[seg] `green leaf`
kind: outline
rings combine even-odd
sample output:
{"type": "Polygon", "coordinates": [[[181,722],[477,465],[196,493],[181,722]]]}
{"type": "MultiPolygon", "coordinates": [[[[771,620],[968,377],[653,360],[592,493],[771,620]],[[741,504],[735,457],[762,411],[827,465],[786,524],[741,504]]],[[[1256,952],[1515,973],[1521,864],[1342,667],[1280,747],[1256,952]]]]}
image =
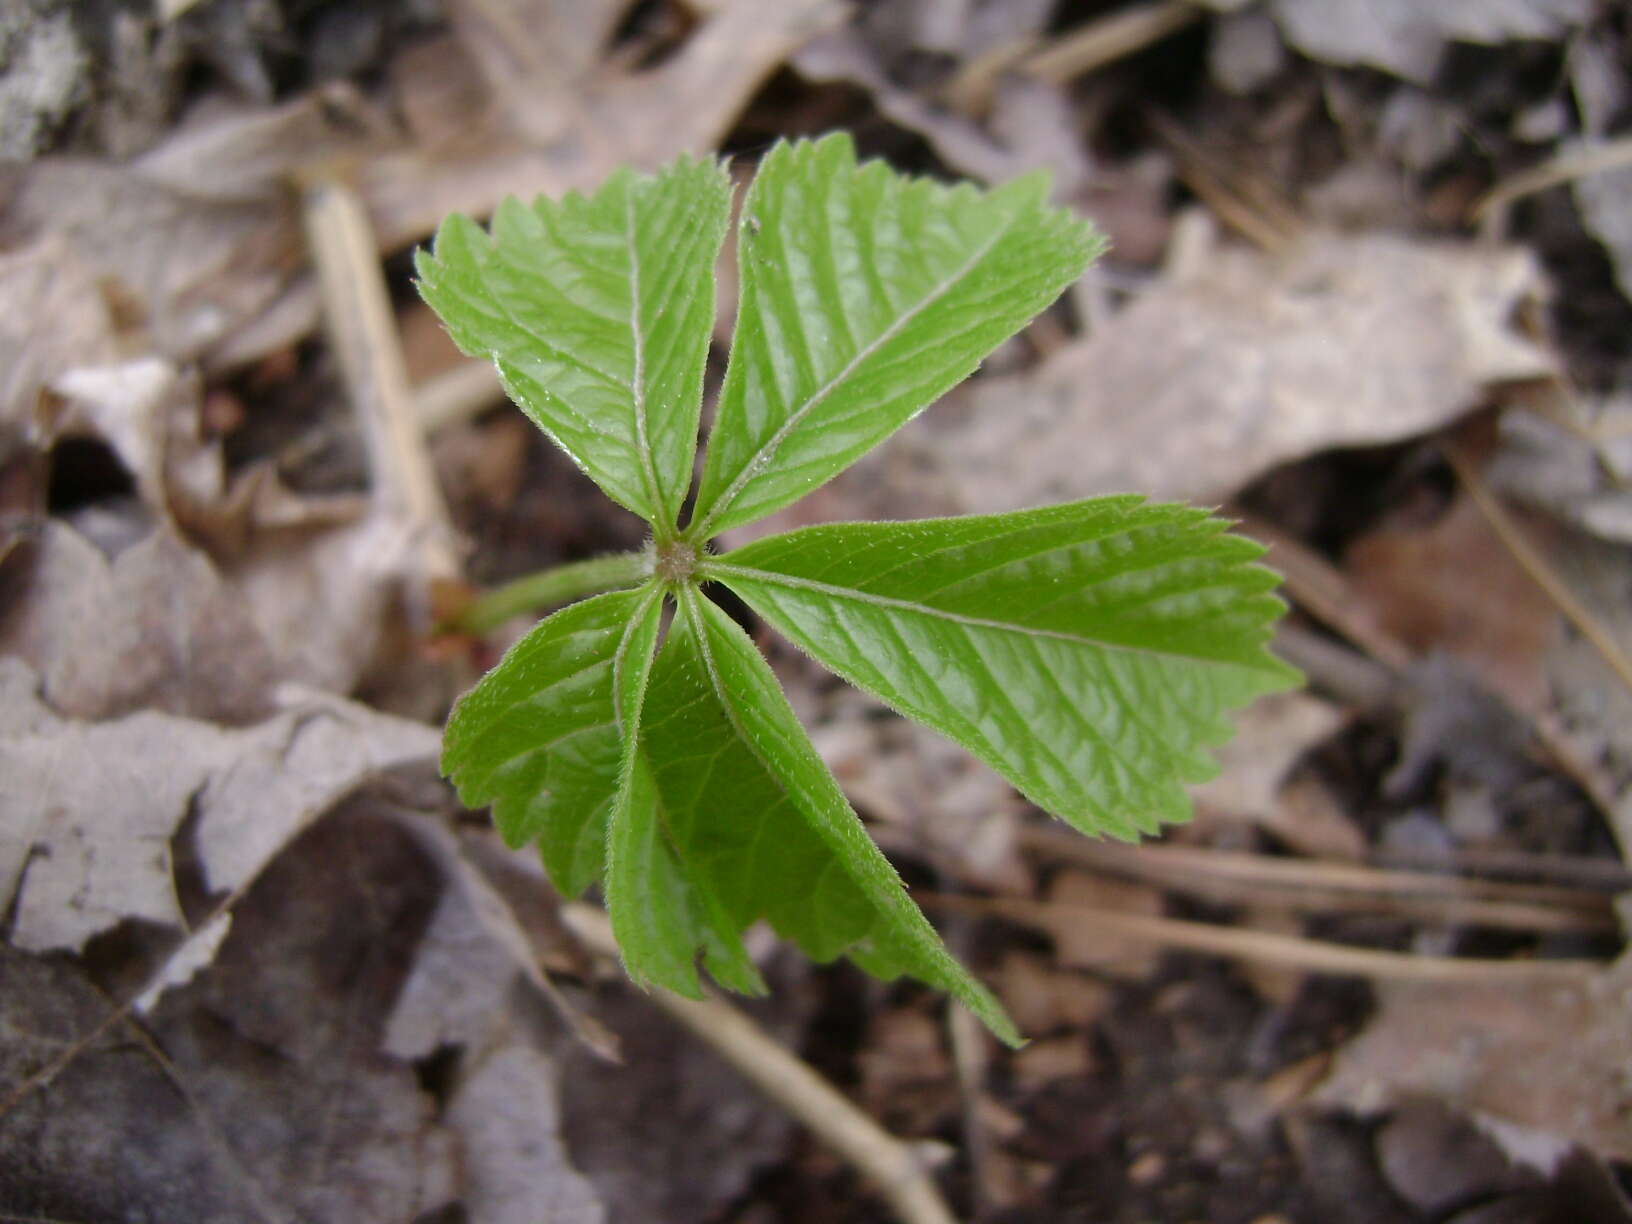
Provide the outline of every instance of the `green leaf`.
{"type": "Polygon", "coordinates": [[[441,771],[456,782],[462,803],[471,808],[492,804],[495,824],[513,848],[538,840],[553,882],[567,896],[576,896],[601,875],[608,814],[619,785],[623,745],[615,702],[615,682],[629,659],[650,658],[660,620],[660,599],[651,588],[597,596],[551,615],[508,651],[501,662],[454,706],[445,734],[441,771]]]}
{"type": "Polygon", "coordinates": [[[719,163],[681,158],[654,178],[621,169],[589,198],[573,193],[556,202],[542,197],[529,207],[509,198],[495,212],[491,236],[464,215],[448,216],[438,231],[432,253],[417,254],[420,290],[465,353],[495,360],[509,395],[608,495],[664,532],[672,531],[691,480],[703,374],[715,307],[713,268],[729,218],[730,180],[719,163]]]}
{"type": "Polygon", "coordinates": [[[690,534],[698,540],[766,515],[827,481],[968,375],[989,352],[1058,296],[1102,247],[1090,225],[1046,204],[1047,177],[1036,174],[989,192],[903,178],[878,161],[858,168],[849,136],[837,133],[817,142],[781,143],[764,158],[745,202],[739,231],[740,305],[731,355],[690,534]]]}
{"type": "Polygon", "coordinates": [[[1226,711],[1298,682],[1297,671],[1270,655],[1265,645],[1282,603],[1271,593],[1278,576],[1253,562],[1263,547],[1225,531],[1228,524],[1189,506],[1144,504],[1139,497],[1111,497],[1006,514],[898,523],[851,523],[808,528],[756,541],[707,568],[812,657],[897,709],[953,738],[1005,776],[1029,799],[1088,833],[1130,838],[1191,814],[1183,783],[1203,780],[1217,771],[1208,749],[1230,736],[1226,711]]]}
{"type": "Polygon", "coordinates": [[[782,935],[822,962],[848,952],[876,971],[911,974],[959,997],[1006,1041],[1018,1038],[997,1002],[952,959],[866,832],[796,719],[767,664],[740,629],[692,588],[680,594],[681,611],[656,661],[641,737],[655,779],[665,832],[690,880],[699,904],[712,904],[735,933],[763,916],[782,935]]]}
{"type": "Polygon", "coordinates": [[[702,951],[711,973],[724,984],[746,993],[763,993],[765,988],[719,898],[705,886],[700,887],[695,873],[671,844],[671,823],[656,787],[641,742],[641,723],[651,670],[653,639],[647,637],[642,655],[629,654],[615,671],[614,696],[623,744],[617,792],[613,801],[607,836],[606,905],[627,974],[639,985],[657,984],[693,997],[703,996],[695,967],[697,952],[702,951]]]}

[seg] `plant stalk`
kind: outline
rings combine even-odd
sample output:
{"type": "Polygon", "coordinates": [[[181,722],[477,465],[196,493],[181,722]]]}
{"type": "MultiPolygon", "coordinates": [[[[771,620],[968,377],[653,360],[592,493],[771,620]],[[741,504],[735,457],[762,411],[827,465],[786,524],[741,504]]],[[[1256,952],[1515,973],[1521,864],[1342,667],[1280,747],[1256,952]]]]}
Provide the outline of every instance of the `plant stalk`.
{"type": "Polygon", "coordinates": [[[480,594],[450,622],[450,629],[473,635],[484,634],[514,616],[573,601],[587,596],[634,586],[649,576],[650,559],[645,552],[629,552],[596,557],[552,567],[524,576],[480,594]]]}

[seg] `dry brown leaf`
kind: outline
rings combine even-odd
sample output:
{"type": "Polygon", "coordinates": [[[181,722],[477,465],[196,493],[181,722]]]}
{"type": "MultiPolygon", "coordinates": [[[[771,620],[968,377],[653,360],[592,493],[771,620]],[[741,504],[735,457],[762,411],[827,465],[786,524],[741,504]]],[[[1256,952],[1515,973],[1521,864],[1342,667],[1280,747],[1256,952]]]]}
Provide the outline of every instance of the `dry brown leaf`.
{"type": "Polygon", "coordinates": [[[350,692],[374,656],[391,613],[400,575],[412,565],[415,554],[411,529],[390,514],[375,512],[352,524],[327,529],[261,533],[251,541],[246,555],[232,563],[227,575],[247,603],[253,619],[279,660],[280,675],[307,685],[337,692],[350,692]]]}
{"type": "Polygon", "coordinates": [[[1316,233],[1285,258],[1228,248],[1215,251],[1193,278],[1159,284],[1087,339],[1060,351],[1033,374],[974,381],[953,421],[944,422],[929,456],[968,511],[992,511],[1117,491],[1139,491],[1155,498],[1218,501],[1270,468],[1330,447],[1380,444],[1430,431],[1476,405],[1491,383],[1543,375],[1552,367],[1546,354],[1511,328],[1512,311],[1541,287],[1538,267],[1526,252],[1376,235],[1353,237],[1316,233]]]}
{"type": "MultiPolygon", "coordinates": [[[[1624,857],[1632,846],[1632,692],[1604,662],[1603,653],[1583,636],[1572,634],[1560,639],[1547,662],[1548,673],[1562,715],[1589,758],[1601,758],[1618,792],[1614,797],[1613,828],[1624,857]]],[[[1632,572],[1627,546],[1576,534],[1549,557],[1560,577],[1623,652],[1632,654],[1632,572]]]]}
{"type": "Polygon", "coordinates": [[[459,1137],[461,1148],[461,1196],[467,1218],[475,1224],[604,1224],[608,1211],[594,1185],[573,1167],[560,1129],[559,1072],[548,1054],[518,1040],[467,1053],[443,1117],[446,1125],[459,1137]]]}
{"type": "Polygon", "coordinates": [[[1236,735],[1216,752],[1221,768],[1217,776],[1190,789],[1197,806],[1196,829],[1204,834],[1232,825],[1253,824],[1273,832],[1298,849],[1308,849],[1313,845],[1343,845],[1351,851],[1344,857],[1358,857],[1359,833],[1351,828],[1351,838],[1345,839],[1339,829],[1347,823],[1314,802],[1294,807],[1283,800],[1283,791],[1297,762],[1313,748],[1336,733],[1347,720],[1338,706],[1307,693],[1297,692],[1263,698],[1235,716],[1236,735]]]}
{"type": "Polygon", "coordinates": [[[515,952],[480,918],[468,895],[454,884],[446,888],[415,954],[414,963],[384,1026],[382,1050],[403,1061],[421,1061],[442,1049],[459,1048],[462,1056],[443,1119],[462,1147],[463,1199],[472,1219],[503,1224],[530,1224],[537,1219],[598,1222],[606,1217],[593,1187],[572,1166],[560,1135],[559,1072],[514,995],[518,967],[515,952]]]}
{"type": "Polygon", "coordinates": [[[1632,1083],[1627,1074],[1632,1058],[1632,968],[1624,963],[1582,984],[1537,984],[1525,987],[1453,987],[1390,982],[1376,984],[1378,1010],[1364,1031],[1339,1051],[1331,1076],[1316,1094],[1316,1100],[1373,1113],[1407,1097],[1433,1094],[1459,1108],[1567,1139],[1616,1160],[1632,1158],[1632,1083]]]}
{"type": "Polygon", "coordinates": [[[1252,818],[1273,808],[1280,790],[1297,761],[1313,747],[1332,735],[1345,723],[1344,713],[1331,703],[1301,691],[1271,696],[1253,704],[1235,718],[1235,736],[1216,753],[1221,767],[1217,776],[1190,789],[1198,805],[1240,818],[1252,818]]]}
{"type": "Polygon", "coordinates": [[[1313,858],[1358,861],[1364,857],[1368,848],[1366,835],[1351,817],[1345,805],[1334,790],[1311,772],[1292,776],[1281,788],[1274,806],[1260,822],[1261,826],[1292,850],[1313,858]]]}
{"type": "Polygon", "coordinates": [[[1559,611],[1491,529],[1472,499],[1463,495],[1429,528],[1383,528],[1357,540],[1344,559],[1354,595],[1374,614],[1385,631],[1421,654],[1438,649],[1462,661],[1481,681],[1521,710],[1536,711],[1548,705],[1549,693],[1544,672],[1545,657],[1560,635],[1559,611]]]}
{"type": "Polygon", "coordinates": [[[1340,64],[1365,64],[1428,84],[1449,41],[1495,44],[1520,39],[1553,40],[1586,21],[1593,9],[1592,0],[1435,0],[1430,5],[1417,0],[1271,0],[1270,9],[1288,40],[1310,57],[1340,64]]]}
{"type": "Polygon", "coordinates": [[[1017,1086],[1026,1091],[1035,1091],[1045,1088],[1059,1080],[1084,1076],[1092,1070],[1094,1065],[1091,1052],[1084,1034],[1075,1033],[1058,1037],[1034,1041],[1015,1053],[1011,1060],[1012,1073],[1017,1086]]]}
{"type": "Polygon", "coordinates": [[[1094,1022],[1108,1009],[1112,1001],[1112,988],[1079,972],[1060,970],[1047,957],[1012,949],[1005,955],[996,979],[997,988],[1004,1004],[1022,1032],[1035,1035],[1046,1034],[1062,1027],[1082,1028],[1094,1022]]]}
{"type": "Polygon", "coordinates": [[[169,990],[186,984],[216,959],[222,944],[231,931],[232,910],[222,908],[194,930],[167,956],[157,972],[144,984],[132,1003],[133,1011],[143,1015],[149,1014],[169,990]]]}
{"type": "Polygon", "coordinates": [[[6,68],[0,76],[0,161],[25,161],[44,145],[90,91],[94,61],[75,25],[73,10],[43,5],[8,6],[4,16],[6,68]]]}
{"type": "MultiPolygon", "coordinates": [[[[759,84],[803,41],[843,16],[839,0],[798,0],[768,7],[753,0],[735,0],[710,17],[673,56],[654,69],[634,75],[590,64],[572,72],[512,73],[509,79],[546,105],[568,99],[573,106],[555,112],[560,138],[546,148],[517,134],[512,125],[518,95],[502,108],[462,45],[453,39],[407,51],[398,66],[392,109],[454,138],[442,144],[407,143],[349,90],[331,88],[270,110],[234,108],[214,100],[158,148],[123,166],[67,157],[41,159],[22,171],[0,218],[0,243],[13,252],[0,267],[0,282],[17,288],[6,296],[30,337],[42,320],[85,316],[86,306],[54,314],[65,293],[56,271],[61,251],[70,248],[93,283],[119,297],[157,352],[176,361],[202,358],[212,369],[235,365],[284,346],[313,330],[319,313],[288,177],[315,166],[352,160],[382,248],[391,251],[424,238],[452,210],[486,216],[505,195],[556,194],[597,183],[621,163],[653,166],[680,151],[713,149],[759,84]]],[[[70,365],[112,358],[116,353],[58,352],[53,344],[24,368],[8,363],[3,404],[30,400],[35,388],[70,365]]],[[[545,28],[524,23],[510,53],[540,52],[553,62],[578,35],[566,18],[545,28]]],[[[485,8],[504,10],[501,0],[481,0],[485,8]]]]}
{"type": "Polygon", "coordinates": [[[1083,907],[1121,912],[1148,917],[1162,916],[1165,908],[1162,891],[1155,887],[1066,868],[1051,878],[1047,893],[1048,905],[1041,914],[1054,941],[1058,963],[1065,967],[1091,969],[1133,979],[1147,978],[1158,969],[1163,949],[1152,941],[1133,939],[1100,930],[1092,917],[1080,914],[1083,907]]]}
{"type": "MultiPolygon", "coordinates": [[[[66,157],[42,159],[27,168],[0,222],[0,239],[23,250],[35,244],[68,244],[96,278],[125,301],[155,350],[171,359],[186,360],[202,355],[258,315],[273,308],[293,286],[304,262],[298,225],[288,193],[268,184],[259,164],[215,164],[193,155],[205,135],[189,127],[143,158],[125,166],[66,157]]],[[[312,123],[325,112],[314,96],[268,115],[230,115],[211,122],[224,130],[207,136],[209,149],[229,148],[246,123],[260,126],[273,119],[283,124],[283,164],[291,165],[344,147],[338,130],[327,142],[313,142],[312,123]]],[[[315,296],[310,298],[305,327],[315,324],[315,296]]],[[[25,299],[18,304],[34,314],[44,303],[25,299]]]]}
{"type": "Polygon", "coordinates": [[[1563,422],[1543,411],[1509,410],[1500,419],[1500,445],[1485,472],[1492,486],[1604,539],[1632,545],[1632,396],[1622,395],[1584,407],[1566,406],[1563,422]]]}
{"type": "MultiPolygon", "coordinates": [[[[730,0],[717,6],[674,54],[657,67],[637,75],[595,68],[574,83],[575,126],[561,141],[542,147],[515,134],[503,110],[491,106],[474,63],[457,44],[445,43],[414,58],[423,71],[403,79],[400,100],[404,108],[437,111],[436,124],[457,139],[381,154],[359,168],[359,186],[385,250],[424,238],[451,211],[485,216],[507,194],[524,198],[592,187],[623,162],[652,168],[679,152],[713,149],[755,90],[796,48],[843,17],[839,0],[793,0],[768,7],[757,0],[730,0]],[[418,106],[411,95],[421,91],[435,95],[430,107],[418,106]]],[[[530,31],[535,41],[548,45],[552,32],[530,31]]],[[[547,91],[556,88],[546,81],[534,84],[547,91]]]]}
{"type": "Polygon", "coordinates": [[[86,939],[130,917],[177,926],[183,924],[173,878],[170,843],[198,783],[197,771],[174,767],[173,719],[157,714],[139,714],[115,724],[70,723],[55,719],[36,700],[34,675],[14,658],[0,658],[0,705],[27,709],[31,730],[0,740],[0,904],[15,907],[10,942],[26,950],[80,948],[86,939]]]}
{"type": "Polygon", "coordinates": [[[0,562],[0,650],[21,656],[43,674],[46,697],[57,710],[79,718],[105,718],[145,706],[218,721],[244,722],[267,714],[270,684],[281,679],[338,692],[351,692],[372,660],[391,617],[400,576],[413,557],[411,529],[388,514],[377,511],[344,526],[254,532],[224,574],[169,526],[159,525],[111,558],[75,529],[54,518],[16,544],[0,562]]]}
{"type": "Polygon", "coordinates": [[[581,111],[577,96],[628,6],[620,0],[451,0],[448,6],[451,24],[487,85],[490,95],[503,106],[516,133],[533,146],[550,146],[568,136],[581,111]]]}
{"type": "Polygon", "coordinates": [[[1378,1161],[1385,1178],[1407,1203],[1426,1216],[1438,1218],[1458,1205],[1536,1180],[1513,1167],[1497,1142],[1479,1130],[1472,1121],[1453,1112],[1441,1102],[1426,1098],[1404,1101],[1375,1136],[1378,1161]]]}
{"type": "Polygon", "coordinates": [[[864,6],[855,21],[859,32],[893,59],[923,52],[966,60],[1004,49],[1019,41],[1038,36],[1047,28],[1056,6],[1047,0],[956,0],[952,4],[939,0],[879,0],[864,6]]]}
{"type": "Polygon", "coordinates": [[[445,888],[416,954],[414,966],[403,985],[384,1028],[381,1047],[388,1055],[410,1061],[425,1058],[443,1046],[474,1046],[485,1039],[494,1016],[503,1011],[516,981],[513,957],[479,924],[455,889],[445,888]]]}
{"type": "Polygon", "coordinates": [[[793,56],[792,65],[807,79],[818,82],[843,81],[865,90],[883,115],[894,123],[923,136],[947,165],[978,180],[996,184],[1043,167],[1052,173],[1056,195],[1068,198],[1082,187],[1091,170],[1065,95],[1056,87],[1024,78],[1003,79],[997,86],[987,128],[893,83],[887,76],[877,45],[856,26],[811,40],[793,56]]]}
{"type": "Polygon", "coordinates": [[[144,708],[218,721],[241,722],[266,713],[269,684],[277,670],[274,657],[241,594],[233,590],[203,556],[166,528],[158,528],[111,560],[73,528],[53,518],[0,564],[0,607],[0,651],[26,661],[41,674],[45,699],[59,712],[76,718],[101,719],[144,708]]]}
{"type": "Polygon", "coordinates": [[[28,443],[43,452],[64,438],[92,438],[106,444],[129,475],[144,508],[159,519],[174,523],[222,557],[244,553],[248,537],[265,528],[331,526],[354,522],[362,512],[358,495],[298,496],[282,485],[270,460],[255,461],[228,483],[219,440],[208,435],[204,421],[208,410],[195,371],[183,371],[170,361],[152,355],[123,362],[73,366],[51,376],[26,418],[28,443]]]}
{"type": "Polygon", "coordinates": [[[163,359],[150,357],[114,365],[73,367],[50,381],[51,396],[43,400],[38,415],[40,427],[35,443],[43,449],[63,437],[93,437],[105,442],[132,476],[139,497],[157,514],[169,518],[179,502],[182,509],[211,505],[222,498],[224,478],[220,448],[202,439],[199,428],[199,395],[197,381],[163,359]]]}
{"type": "Polygon", "coordinates": [[[1208,60],[1209,73],[1214,81],[1228,91],[1241,94],[1248,93],[1271,81],[1286,65],[1287,55],[1274,20],[1263,9],[1255,8],[1223,16],[1215,22],[1209,43],[1208,60]]]}
{"type": "Polygon", "coordinates": [[[1621,64],[1619,41],[1609,23],[1596,23],[1593,27],[1579,33],[1570,46],[1567,65],[1573,97],[1580,115],[1582,131],[1592,138],[1607,135],[1615,118],[1632,97],[1632,86],[1621,64]]]}
{"type": "Polygon", "coordinates": [[[207,888],[229,892],[255,876],[300,830],[367,778],[395,765],[434,758],[441,738],[431,727],[381,715],[353,703],[315,694],[296,695],[283,713],[255,726],[233,730],[149,710],[97,724],[57,718],[38,709],[33,673],[12,659],[0,671],[0,704],[28,707],[32,729],[0,739],[0,865],[1,903],[16,905],[11,941],[26,950],[80,949],[86,940],[130,917],[182,927],[171,864],[171,840],[192,815],[207,888]]]}
{"type": "MultiPolygon", "coordinates": [[[[472,1044],[483,1038],[518,976],[548,1003],[575,1038],[609,1062],[619,1062],[616,1036],[570,1003],[543,972],[540,955],[519,914],[452,832],[428,817],[405,812],[398,817],[443,872],[448,885],[429,934],[388,1025],[384,1048],[400,1057],[423,1058],[441,1044],[472,1044]]],[[[533,885],[542,893],[546,885],[541,878],[533,885]]],[[[516,856],[530,861],[534,855],[524,852],[516,856]]]]}
{"type": "Polygon", "coordinates": [[[40,390],[66,370],[80,365],[114,360],[119,355],[115,324],[95,267],[78,254],[69,236],[51,233],[34,244],[0,253],[0,300],[12,305],[0,315],[0,456],[4,455],[7,434],[28,431],[40,390]]]}
{"type": "MultiPolygon", "coordinates": [[[[171,1019],[148,1044],[138,1031],[119,1025],[20,1099],[0,1120],[0,1147],[6,1154],[0,1209],[14,1218],[191,1220],[204,1224],[299,1220],[332,1224],[369,1219],[411,1219],[446,1200],[454,1174],[454,1153],[443,1135],[431,1131],[425,1097],[409,1068],[344,1060],[343,1040],[336,1043],[334,1068],[294,1064],[238,1035],[219,1017],[200,1011],[171,1019]]],[[[67,957],[35,958],[0,945],[0,1026],[10,1038],[0,1049],[0,1094],[7,1096],[57,1059],[69,1042],[94,1037],[109,1008],[108,1000],[67,957]]],[[[312,1007],[313,982],[292,977],[313,1027],[334,1033],[347,1016],[338,1006],[312,1007]]]]}

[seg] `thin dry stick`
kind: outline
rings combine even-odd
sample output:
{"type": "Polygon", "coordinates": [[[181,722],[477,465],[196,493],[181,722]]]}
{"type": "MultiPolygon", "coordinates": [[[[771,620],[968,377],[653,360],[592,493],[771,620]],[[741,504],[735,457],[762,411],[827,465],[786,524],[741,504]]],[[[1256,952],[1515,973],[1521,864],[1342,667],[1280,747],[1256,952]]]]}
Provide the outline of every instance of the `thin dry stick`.
{"type": "Polygon", "coordinates": [[[1373,862],[1387,866],[1472,872],[1495,876],[1524,876],[1565,885],[1611,892],[1632,891],[1632,869],[1614,860],[1577,854],[1534,853],[1520,850],[1501,850],[1478,848],[1461,848],[1448,851],[1376,848],[1369,856],[1373,862]]]}
{"type": "Polygon", "coordinates": [[[1582,148],[1576,148],[1512,176],[1500,183],[1475,203],[1469,214],[1470,221],[1479,222],[1492,218],[1518,199],[1579,178],[1632,166],[1632,137],[1623,137],[1582,148]]]}
{"type": "Polygon", "coordinates": [[[1327,636],[1294,623],[1283,622],[1277,627],[1272,647],[1275,654],[1304,672],[1312,687],[1323,689],[1354,709],[1369,710],[1384,708],[1396,699],[1401,687],[1400,675],[1374,659],[1327,636]]]}
{"type": "Polygon", "coordinates": [[[37,1071],[21,1080],[0,1102],[0,1120],[4,1119],[32,1092],[47,1085],[59,1073],[78,1058],[115,1025],[128,1016],[131,1004],[127,1002],[116,1006],[106,1014],[89,1030],[69,1043],[58,1056],[37,1071]]]}
{"type": "Polygon", "coordinates": [[[996,47],[967,61],[940,91],[940,97],[948,107],[971,117],[978,116],[990,109],[997,80],[1021,64],[1037,48],[1036,38],[1026,37],[996,47]]]}
{"type": "Polygon", "coordinates": [[[1025,60],[1022,69],[1028,75],[1051,84],[1061,85],[1135,53],[1200,19],[1206,12],[1202,6],[1189,0],[1158,0],[1106,15],[1068,32],[1025,60]]]}
{"type": "MultiPolygon", "coordinates": [[[[686,999],[658,987],[648,993],[652,1001],[720,1054],[756,1086],[878,1186],[903,1224],[954,1224],[955,1219],[940,1196],[925,1166],[909,1147],[877,1125],[807,1065],[786,1051],[739,1010],[713,995],[701,1001],[686,999]]],[[[609,918],[600,910],[578,902],[563,907],[563,919],[591,950],[609,958],[618,956],[609,918]]]]}
{"type": "Polygon", "coordinates": [[[1352,864],[1160,845],[1135,846],[1089,840],[1061,827],[1025,826],[1018,832],[1019,841],[1028,849],[1106,869],[1135,872],[1157,862],[1170,872],[1182,870],[1214,879],[1232,879],[1255,887],[1306,888],[1372,895],[1450,897],[1482,900],[1501,904],[1546,907],[1597,915],[1606,912],[1607,901],[1601,894],[1554,886],[1518,884],[1424,871],[1384,870],[1352,864]]]}
{"type": "Polygon", "coordinates": [[[1346,893],[1327,889],[1315,883],[1300,885],[1279,882],[1271,886],[1256,880],[1216,875],[1206,870],[1143,857],[1111,870],[1111,874],[1138,879],[1220,904],[1278,907],[1303,913],[1360,913],[1387,916],[1415,922],[1547,933],[1608,933],[1618,928],[1607,902],[1601,912],[1527,903],[1492,901],[1451,896],[1346,893]]]}
{"type": "Polygon", "coordinates": [[[963,1137],[971,1168],[974,1218],[981,1219],[986,1216],[995,1200],[993,1190],[996,1180],[991,1139],[981,1113],[982,1087],[986,1080],[988,1048],[988,1039],[978,1018],[970,1010],[949,999],[946,1012],[947,1029],[960,1096],[963,1137]]]}
{"type": "Polygon", "coordinates": [[[1287,249],[1302,233],[1303,223],[1294,210],[1266,186],[1245,181],[1240,173],[1186,132],[1181,125],[1162,112],[1152,109],[1146,115],[1154,132],[1177,157],[1182,179],[1221,219],[1264,250],[1273,253],[1287,249]]]}
{"type": "Polygon", "coordinates": [[[1601,962],[1586,960],[1522,961],[1423,956],[1352,947],[1312,939],[1190,921],[1133,914],[1111,909],[1004,898],[990,899],[932,894],[915,894],[923,907],[949,912],[1001,917],[1051,933],[1067,920],[1106,934],[1142,940],[1163,946],[1316,973],[1438,983],[1486,984],[1560,982],[1582,982],[1605,967],[1601,962]]]}
{"type": "Polygon", "coordinates": [[[450,521],[426,448],[414,396],[410,387],[375,236],[360,198],[346,185],[331,179],[312,182],[305,191],[304,216],[311,254],[318,271],[327,324],[355,411],[359,414],[370,458],[375,503],[380,509],[413,525],[418,534],[420,577],[453,579],[460,572],[450,521]]]}
{"type": "Polygon", "coordinates": [[[1632,663],[1613,636],[1580,601],[1531,543],[1485,483],[1465,446],[1454,440],[1448,440],[1443,451],[1457,476],[1493,530],[1530,577],[1599,652],[1628,690],[1632,692],[1632,663]]]}

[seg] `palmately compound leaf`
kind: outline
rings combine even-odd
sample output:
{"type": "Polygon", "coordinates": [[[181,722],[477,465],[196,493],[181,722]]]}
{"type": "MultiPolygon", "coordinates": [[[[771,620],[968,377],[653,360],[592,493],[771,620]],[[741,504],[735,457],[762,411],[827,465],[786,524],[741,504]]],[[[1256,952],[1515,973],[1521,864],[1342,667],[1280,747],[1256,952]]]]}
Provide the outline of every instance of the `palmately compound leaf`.
{"type": "Polygon", "coordinates": [[[739,231],[741,294],[737,330],[695,508],[684,532],[676,526],[691,471],[713,295],[712,268],[728,216],[728,183],[719,165],[684,159],[652,178],[621,171],[592,196],[501,206],[490,233],[453,216],[419,263],[423,293],[467,353],[492,356],[517,402],[613,497],[652,524],[650,551],[616,571],[643,586],[585,601],[545,619],[453,710],[442,764],[468,806],[490,805],[507,842],[538,842],[553,880],[569,896],[600,880],[626,968],[634,981],[700,994],[699,961],[720,984],[751,993],[765,989],[741,936],[761,919],[819,961],[845,956],[880,977],[908,974],[957,996],[1006,1041],[1018,1036],[996,1001],[951,958],[851,809],[751,641],[701,590],[710,579],[728,584],[773,626],[846,678],[968,747],[1037,803],[1088,832],[1130,836],[1189,815],[1182,784],[1209,776],[1230,709],[1297,680],[1265,647],[1280,606],[1258,548],[1201,511],[1120,497],[976,518],[808,527],[712,557],[709,537],[787,504],[843,469],[963,377],[1075,277],[1101,244],[1089,225],[1049,206],[1037,176],[988,192],[901,178],[879,163],[858,168],[849,139],[841,136],[773,148],[745,200],[739,231]],[[661,646],[663,602],[679,606],[661,646]]]}
{"type": "Polygon", "coordinates": [[[812,657],[902,712],[948,735],[1009,779],[1029,799],[1088,833],[1130,838],[1191,814],[1183,783],[1205,780],[1217,771],[1208,749],[1229,737],[1228,711],[1260,695],[1296,685],[1299,674],[1266,650],[1271,623],[1284,609],[1273,593],[1278,576],[1253,562],[1262,546],[1225,532],[1228,523],[1185,505],[1146,504],[1139,497],[1109,497],[1026,511],[951,519],[817,526],[755,541],[708,569],[812,657]]]}
{"type": "Polygon", "coordinates": [[[814,143],[780,144],[765,157],[745,201],[739,231],[740,304],[731,355],[690,532],[697,539],[757,519],[811,491],[850,464],[973,371],[982,359],[1060,294],[1104,244],[1090,225],[1064,210],[1047,207],[1047,177],[1036,174],[989,192],[900,177],[879,161],[858,168],[849,136],[837,133],[814,143]]]}
{"type": "Polygon", "coordinates": [[[954,994],[1008,1041],[1018,1037],[994,999],[951,957],[866,832],[795,716],[768,665],[743,632],[716,606],[691,589],[681,594],[681,610],[655,665],[641,738],[653,771],[666,832],[699,893],[717,899],[734,933],[764,917],[778,933],[821,962],[849,952],[875,972],[909,974],[954,994]]]}
{"type": "Polygon", "coordinates": [[[714,267],[729,217],[730,181],[719,163],[682,158],[653,178],[619,170],[593,195],[539,200],[530,207],[508,198],[496,211],[490,234],[457,213],[444,220],[430,253],[418,253],[419,289],[466,354],[494,359],[509,394],[610,497],[651,522],[660,534],[673,529],[692,477],[703,373],[715,308],[714,267]]]}
{"type": "Polygon", "coordinates": [[[576,896],[601,875],[609,812],[618,791],[624,742],[615,701],[615,682],[630,659],[650,658],[660,621],[660,603],[651,590],[633,590],[602,595],[571,606],[545,619],[508,651],[501,662],[455,705],[445,732],[441,771],[455,782],[462,802],[471,809],[491,804],[495,824],[512,847],[538,841],[553,882],[565,895],[576,896]]]}

